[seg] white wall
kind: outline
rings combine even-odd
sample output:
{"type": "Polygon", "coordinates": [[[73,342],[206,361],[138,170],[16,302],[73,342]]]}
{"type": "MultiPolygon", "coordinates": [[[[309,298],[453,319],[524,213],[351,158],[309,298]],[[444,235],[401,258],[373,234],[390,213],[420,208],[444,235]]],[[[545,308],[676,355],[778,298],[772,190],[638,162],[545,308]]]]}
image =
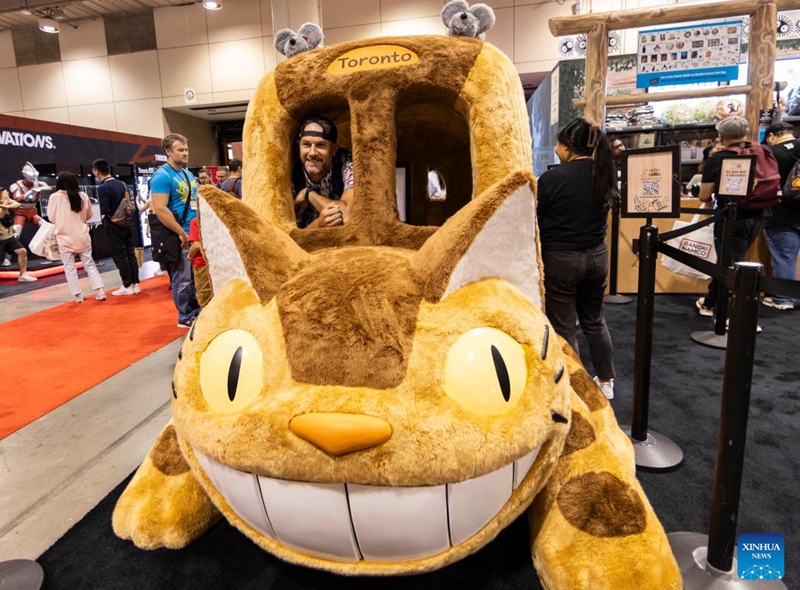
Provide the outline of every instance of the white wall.
{"type": "MultiPolygon", "coordinates": [[[[108,57],[102,20],[87,21],[75,29],[64,26],[59,34],[62,62],[17,68],[10,31],[0,33],[0,113],[158,137],[169,131],[161,108],[184,105],[184,88],[195,88],[198,105],[249,100],[260,78],[277,63],[273,43],[273,31],[287,26],[295,29],[308,20],[322,23],[326,44],[386,35],[445,34],[439,14],[446,0],[227,0],[221,11],[206,11],[200,4],[154,9],[157,49],[108,57]]],[[[521,73],[550,71],[558,59],[558,40],[549,33],[548,18],[571,14],[571,1],[487,0],[495,10],[497,22],[486,38],[507,54],[521,73]]],[[[593,0],[592,9],[596,12],[662,4],[665,0],[593,0]]],[[[627,36],[623,36],[623,53],[636,50],[625,46],[627,36]]]]}

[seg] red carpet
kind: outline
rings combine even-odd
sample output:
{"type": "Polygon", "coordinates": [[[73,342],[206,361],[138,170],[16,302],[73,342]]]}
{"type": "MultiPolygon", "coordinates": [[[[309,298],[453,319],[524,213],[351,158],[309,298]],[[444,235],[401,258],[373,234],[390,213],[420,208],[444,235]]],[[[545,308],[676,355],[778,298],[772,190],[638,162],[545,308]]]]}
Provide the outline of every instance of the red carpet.
{"type": "Polygon", "coordinates": [[[177,313],[173,305],[167,277],[160,277],[141,282],[142,292],[137,296],[113,297],[108,291],[108,301],[100,302],[89,295],[83,304],[67,303],[0,325],[0,431],[1,439],[115,374],[184,334],[186,330],[177,328],[177,313]]]}

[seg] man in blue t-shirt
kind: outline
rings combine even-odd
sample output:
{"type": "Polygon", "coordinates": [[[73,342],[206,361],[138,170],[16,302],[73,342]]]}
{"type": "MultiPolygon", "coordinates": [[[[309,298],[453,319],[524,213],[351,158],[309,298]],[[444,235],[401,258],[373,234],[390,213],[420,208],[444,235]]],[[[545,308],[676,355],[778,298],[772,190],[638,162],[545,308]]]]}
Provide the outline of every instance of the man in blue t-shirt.
{"type": "Polygon", "coordinates": [[[192,173],[187,170],[189,155],[187,138],[178,134],[168,134],[162,141],[162,147],[167,157],[167,163],[159,168],[151,178],[150,185],[153,212],[164,226],[178,235],[181,241],[182,254],[178,262],[168,264],[171,283],[173,301],[178,311],[178,327],[189,328],[201,309],[196,298],[191,264],[188,258],[189,240],[188,235],[190,222],[197,216],[197,183],[192,173]]]}

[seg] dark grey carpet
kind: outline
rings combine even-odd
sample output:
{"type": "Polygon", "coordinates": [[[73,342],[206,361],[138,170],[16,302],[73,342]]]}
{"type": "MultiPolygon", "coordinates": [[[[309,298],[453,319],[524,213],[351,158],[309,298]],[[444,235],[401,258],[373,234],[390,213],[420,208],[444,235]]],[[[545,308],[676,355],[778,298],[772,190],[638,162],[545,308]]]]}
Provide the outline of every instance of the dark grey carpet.
{"type": "MultiPolygon", "coordinates": [[[[245,589],[434,589],[539,589],[528,553],[527,524],[522,517],[479,553],[440,571],[410,578],[376,579],[343,578],[288,565],[261,551],[234,529],[223,522],[185,550],[144,552],[114,537],[111,527],[111,510],[123,486],[119,487],[39,559],[46,573],[47,589],[210,589],[230,588],[245,589]]],[[[693,296],[657,296],[656,301],[655,333],[656,339],[652,369],[650,428],[673,439],[685,451],[684,465],[670,473],[639,473],[640,479],[667,532],[682,531],[708,533],[708,527],[718,426],[724,352],[697,346],[688,337],[693,330],[711,329],[711,319],[696,316],[693,296]]],[[[798,424],[800,369],[797,346],[800,341],[800,312],[779,312],[762,306],[760,322],[764,329],[758,339],[741,501],[737,533],[779,532],[786,537],[786,587],[798,588],[800,577],[800,497],[797,480],[800,469],[800,428],[798,424]]],[[[629,423],[631,415],[635,312],[635,302],[631,305],[607,307],[607,317],[614,341],[618,376],[617,396],[613,403],[621,424],[629,423]]]]}

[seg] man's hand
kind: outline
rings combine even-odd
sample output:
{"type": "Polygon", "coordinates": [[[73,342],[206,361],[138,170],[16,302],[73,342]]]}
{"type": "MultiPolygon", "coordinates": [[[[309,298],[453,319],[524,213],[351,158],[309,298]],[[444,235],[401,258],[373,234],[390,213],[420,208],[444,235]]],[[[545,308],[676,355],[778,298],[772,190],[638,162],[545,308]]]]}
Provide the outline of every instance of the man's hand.
{"type": "Polygon", "coordinates": [[[344,221],[341,207],[337,204],[332,203],[325,206],[320,213],[319,219],[319,227],[325,228],[330,227],[335,227],[343,225],[344,221]]]}
{"type": "Polygon", "coordinates": [[[182,231],[178,234],[180,238],[181,242],[181,248],[184,249],[190,244],[188,235],[185,231],[181,230],[182,231]]]}

